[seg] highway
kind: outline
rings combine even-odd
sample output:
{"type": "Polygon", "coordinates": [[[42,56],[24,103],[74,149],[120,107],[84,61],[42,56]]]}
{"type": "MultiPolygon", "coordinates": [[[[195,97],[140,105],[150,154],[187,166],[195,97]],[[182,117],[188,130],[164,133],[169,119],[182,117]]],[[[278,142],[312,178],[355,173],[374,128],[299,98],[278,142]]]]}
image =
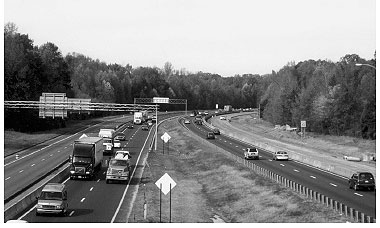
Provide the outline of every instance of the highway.
{"type": "Polygon", "coordinates": [[[72,151],[72,145],[74,140],[79,138],[83,134],[87,134],[91,136],[96,136],[100,128],[114,128],[115,126],[132,119],[132,116],[119,117],[105,118],[105,121],[83,129],[79,129],[76,133],[69,135],[63,135],[35,146],[19,152],[19,156],[17,160],[15,156],[9,156],[4,159],[4,199],[6,200],[15,193],[24,188],[63,162],[67,160],[72,151]]]}
{"type": "MultiPolygon", "coordinates": [[[[25,213],[18,218],[29,222],[46,223],[57,223],[98,222],[104,223],[117,222],[126,222],[127,216],[132,205],[131,199],[141,180],[135,172],[141,172],[142,164],[142,157],[147,156],[149,143],[151,143],[155,129],[155,125],[150,126],[149,131],[142,130],[140,125],[134,125],[134,129],[127,129],[125,125],[118,130],[122,132],[126,135],[126,141],[121,141],[121,147],[131,153],[132,176],[130,181],[126,184],[125,182],[112,182],[108,185],[105,180],[105,175],[107,168],[107,163],[110,157],[105,155],[101,170],[99,170],[93,180],[77,179],[71,181],[68,177],[64,182],[67,187],[69,208],[67,217],[52,215],[35,216],[35,204],[25,213]]],[[[54,149],[56,152],[49,161],[52,162],[57,154],[66,153],[68,154],[62,155],[62,159],[67,159],[72,150],[70,146],[75,138],[80,137],[82,131],[69,139],[55,139],[44,154],[44,156],[50,156],[54,149]]],[[[127,121],[130,118],[121,117],[96,126],[92,126],[85,130],[84,132],[91,136],[98,132],[100,128],[110,127],[118,123],[127,121]]],[[[173,116],[173,114],[163,114],[159,120],[160,121],[166,118],[173,116]]],[[[42,166],[46,173],[49,168],[42,166]]],[[[36,172],[32,170],[28,170],[29,173],[36,172]]],[[[30,159],[25,158],[25,162],[30,159]]]]}
{"type": "MultiPolygon", "coordinates": [[[[272,154],[266,151],[259,150],[260,160],[251,160],[249,161],[286,178],[294,181],[302,185],[320,193],[328,197],[336,200],[346,205],[375,218],[376,218],[376,192],[366,191],[355,191],[348,188],[348,179],[335,174],[320,170],[296,161],[276,161],[272,160],[272,154]]],[[[244,149],[253,146],[244,142],[222,135],[217,135],[215,140],[210,139],[209,141],[219,147],[237,156],[244,158],[244,149]]],[[[201,137],[205,139],[206,137],[206,133],[210,131],[210,129],[203,125],[196,125],[193,118],[190,124],[184,124],[182,119],[181,124],[201,137]]]]}

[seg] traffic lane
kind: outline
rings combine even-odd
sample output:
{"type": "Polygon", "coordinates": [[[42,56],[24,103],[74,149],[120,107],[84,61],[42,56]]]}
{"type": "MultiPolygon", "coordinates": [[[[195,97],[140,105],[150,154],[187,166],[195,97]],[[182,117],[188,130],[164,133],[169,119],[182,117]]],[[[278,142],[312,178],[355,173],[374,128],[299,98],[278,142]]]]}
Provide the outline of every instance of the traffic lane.
{"type": "MultiPolygon", "coordinates": [[[[27,221],[34,222],[110,222],[115,212],[118,205],[127,185],[122,182],[112,182],[108,185],[105,181],[105,178],[107,167],[105,166],[98,172],[94,181],[82,180],[83,179],[75,180],[68,180],[67,183],[69,203],[69,217],[49,216],[34,216],[34,210],[29,213],[24,217],[27,221]]],[[[136,148],[140,147],[141,148],[147,136],[147,132],[139,130],[131,142],[131,147],[136,148]]],[[[137,161],[139,151],[134,150],[130,150],[132,157],[131,159],[132,169],[133,170],[137,161]]],[[[106,156],[104,160],[109,160],[110,156],[106,156]]]]}
{"type": "MultiPolygon", "coordinates": [[[[321,193],[329,197],[333,198],[366,214],[375,217],[375,202],[376,194],[373,192],[368,192],[360,194],[353,192],[348,189],[346,180],[326,172],[291,161],[287,164],[291,164],[289,167],[292,171],[284,169],[283,167],[273,167],[270,162],[272,157],[270,153],[258,150],[261,155],[260,161],[251,161],[262,167],[273,171],[274,172],[287,178],[321,193]],[[356,198],[361,196],[361,199],[356,198]],[[333,189],[339,187],[338,189],[333,189]]],[[[243,157],[243,149],[250,146],[239,141],[231,140],[227,137],[216,137],[216,140],[208,140],[212,143],[240,157],[243,157]],[[239,144],[234,146],[234,143],[239,144]]],[[[209,130],[196,125],[195,127],[189,126],[190,129],[198,130],[198,135],[202,136],[202,135],[209,130]]]]}
{"type": "MultiPolygon", "coordinates": [[[[107,121],[88,128],[83,131],[78,132],[70,136],[67,136],[62,139],[55,139],[53,143],[49,145],[44,144],[44,147],[29,153],[15,161],[5,164],[4,173],[4,180],[5,186],[4,185],[5,200],[14,193],[24,188],[66,160],[67,160],[72,150],[73,141],[80,137],[82,133],[87,134],[98,134],[92,131],[97,131],[104,126],[114,125],[114,123],[107,121]]],[[[116,119],[122,119],[125,117],[119,117],[116,119]]]]}
{"type": "Polygon", "coordinates": [[[60,164],[65,160],[68,160],[68,157],[72,150],[72,147],[64,147],[61,149],[53,149],[50,151],[44,151],[44,153],[39,156],[31,156],[26,158],[22,160],[16,164],[12,164],[4,168],[4,198],[6,199],[22,189],[35,181],[44,175],[49,171],[52,170],[60,164]]]}

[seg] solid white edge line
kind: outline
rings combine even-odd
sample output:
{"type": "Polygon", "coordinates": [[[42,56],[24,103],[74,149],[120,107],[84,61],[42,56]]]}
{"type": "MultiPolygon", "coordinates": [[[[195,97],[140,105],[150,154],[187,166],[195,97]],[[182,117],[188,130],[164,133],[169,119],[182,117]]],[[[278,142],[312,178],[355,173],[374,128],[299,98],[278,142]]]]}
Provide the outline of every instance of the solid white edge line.
{"type": "MultiPolygon", "coordinates": [[[[151,129],[148,136],[145,141],[143,146],[141,150],[137,161],[134,169],[131,175],[131,177],[128,182],[128,184],[125,189],[122,197],[116,210],[114,215],[111,220],[111,223],[113,223],[116,218],[117,215],[120,209],[125,197],[127,192],[130,185],[131,180],[134,175],[135,172],[138,166],[139,161],[146,144],[149,138],[149,136],[153,128],[151,128],[151,129]]],[[[128,220],[128,215],[127,218],[128,220]]]]}

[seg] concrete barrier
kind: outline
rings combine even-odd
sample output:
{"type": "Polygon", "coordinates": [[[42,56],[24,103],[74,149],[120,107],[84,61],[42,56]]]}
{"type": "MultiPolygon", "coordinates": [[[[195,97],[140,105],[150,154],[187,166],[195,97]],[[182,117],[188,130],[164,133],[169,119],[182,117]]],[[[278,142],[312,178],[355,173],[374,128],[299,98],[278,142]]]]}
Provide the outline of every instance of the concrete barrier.
{"type": "Polygon", "coordinates": [[[69,174],[69,170],[70,166],[68,165],[58,171],[58,173],[50,175],[50,176],[46,178],[42,181],[37,184],[30,192],[25,195],[20,196],[11,201],[6,205],[4,205],[4,221],[10,220],[11,219],[15,219],[15,217],[19,215],[34,204],[37,202],[36,197],[38,197],[43,187],[48,183],[58,183],[68,178],[69,174]]]}

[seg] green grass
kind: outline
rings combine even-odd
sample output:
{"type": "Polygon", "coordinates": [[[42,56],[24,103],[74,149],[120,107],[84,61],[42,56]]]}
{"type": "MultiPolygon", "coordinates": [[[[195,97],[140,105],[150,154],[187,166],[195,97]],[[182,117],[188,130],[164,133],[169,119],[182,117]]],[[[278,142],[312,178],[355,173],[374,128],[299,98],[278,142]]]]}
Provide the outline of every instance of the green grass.
{"type": "MultiPolygon", "coordinates": [[[[269,180],[257,175],[247,168],[231,160],[218,151],[216,147],[201,142],[178,125],[176,121],[171,121],[159,129],[159,135],[166,131],[172,137],[170,144],[170,155],[162,155],[162,144],[158,144],[158,151],[150,153],[148,160],[149,167],[146,165],[142,181],[129,222],[159,222],[159,190],[155,183],[164,173],[168,173],[178,185],[172,190],[172,222],[189,223],[212,222],[211,218],[217,215],[226,222],[233,223],[342,223],[349,220],[324,206],[313,202],[269,180]],[[144,192],[146,197],[147,207],[147,220],[143,219],[144,192]]],[[[166,196],[162,195],[162,222],[169,222],[169,194],[166,196]]]]}

